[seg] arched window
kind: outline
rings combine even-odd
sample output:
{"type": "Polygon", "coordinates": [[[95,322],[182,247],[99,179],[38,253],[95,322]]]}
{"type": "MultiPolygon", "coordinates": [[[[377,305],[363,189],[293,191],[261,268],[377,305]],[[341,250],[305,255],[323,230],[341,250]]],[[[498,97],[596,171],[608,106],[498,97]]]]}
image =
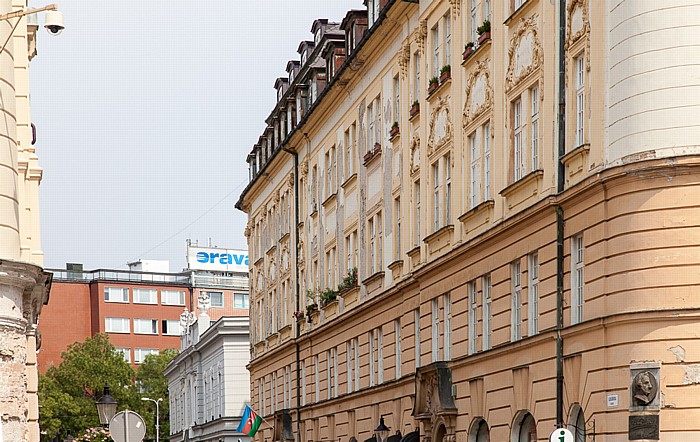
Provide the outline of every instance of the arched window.
{"type": "Polygon", "coordinates": [[[469,442],[490,442],[490,438],[489,429],[487,422],[483,419],[478,419],[473,422],[472,427],[469,433],[469,442]]]}
{"type": "Polygon", "coordinates": [[[537,436],[536,423],[533,416],[528,412],[521,412],[516,418],[514,422],[513,431],[511,437],[511,442],[537,442],[537,436]]]}

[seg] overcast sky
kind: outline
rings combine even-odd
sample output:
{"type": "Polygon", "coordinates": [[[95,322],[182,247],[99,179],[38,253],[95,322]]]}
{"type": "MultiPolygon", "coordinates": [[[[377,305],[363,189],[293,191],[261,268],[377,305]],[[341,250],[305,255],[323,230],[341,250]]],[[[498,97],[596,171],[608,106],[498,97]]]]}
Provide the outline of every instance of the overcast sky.
{"type": "MultiPolygon", "coordinates": [[[[66,29],[59,37],[50,37],[42,28],[38,44],[38,55],[31,63],[32,120],[37,127],[37,150],[44,173],[41,185],[41,210],[42,242],[46,267],[64,268],[66,262],[83,263],[86,269],[123,267],[135,259],[169,259],[171,272],[185,267],[185,241],[188,237],[204,246],[209,240],[218,247],[245,248],[245,215],[233,207],[249,178],[245,157],[264,129],[264,120],[275,106],[274,79],[285,74],[286,61],[299,58],[296,50],[301,40],[311,40],[311,24],[318,17],[340,22],[348,9],[362,8],[362,0],[261,0],[253,2],[235,0],[194,2],[175,0],[56,0],[64,14],[66,29]]],[[[44,4],[30,0],[30,7],[44,4]]]]}

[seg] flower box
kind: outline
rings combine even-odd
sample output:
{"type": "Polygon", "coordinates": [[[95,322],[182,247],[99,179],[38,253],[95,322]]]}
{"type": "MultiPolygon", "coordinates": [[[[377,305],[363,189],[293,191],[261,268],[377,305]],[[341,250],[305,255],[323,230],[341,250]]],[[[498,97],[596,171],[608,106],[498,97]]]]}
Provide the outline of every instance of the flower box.
{"type": "Polygon", "coordinates": [[[478,41],[479,45],[481,45],[485,42],[489,40],[491,38],[491,34],[490,31],[485,31],[479,36],[478,41]]]}
{"type": "Polygon", "coordinates": [[[462,55],[463,55],[463,61],[465,61],[475,52],[473,46],[467,46],[465,49],[465,50],[462,55]]]}
{"type": "Polygon", "coordinates": [[[452,71],[448,70],[440,74],[440,84],[442,84],[451,78],[451,72],[452,71]]]}
{"type": "Polygon", "coordinates": [[[374,155],[373,151],[369,151],[365,153],[363,157],[363,161],[365,164],[371,160],[374,155]]]}
{"type": "Polygon", "coordinates": [[[398,125],[393,125],[389,133],[391,139],[398,135],[400,131],[398,125]]]}
{"type": "Polygon", "coordinates": [[[412,118],[419,114],[420,110],[420,104],[416,102],[411,107],[409,113],[410,117],[412,118]]]}
{"type": "Polygon", "coordinates": [[[381,152],[382,148],[382,147],[380,143],[375,143],[373,151],[374,156],[375,155],[381,152]]]}
{"type": "Polygon", "coordinates": [[[437,82],[431,82],[428,89],[428,95],[430,95],[437,90],[440,85],[439,82],[435,81],[437,82]]]}

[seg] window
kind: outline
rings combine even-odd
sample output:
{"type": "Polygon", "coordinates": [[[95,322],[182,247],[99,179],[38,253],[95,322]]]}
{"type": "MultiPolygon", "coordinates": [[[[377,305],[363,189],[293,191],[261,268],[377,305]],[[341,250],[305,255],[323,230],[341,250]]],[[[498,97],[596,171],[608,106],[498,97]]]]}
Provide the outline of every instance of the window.
{"type": "Polygon", "coordinates": [[[586,442],[586,426],[585,417],[582,409],[578,405],[577,407],[578,409],[575,416],[573,432],[574,434],[574,442],[586,442]]]}
{"type": "Polygon", "coordinates": [[[451,19],[449,11],[443,18],[444,28],[445,53],[445,65],[451,65],[451,19]]]}
{"type": "Polygon", "coordinates": [[[439,36],[439,29],[437,25],[431,29],[432,40],[433,46],[433,52],[432,75],[434,77],[438,77],[440,68],[441,68],[440,63],[440,52],[441,46],[439,36]]]}
{"type": "Polygon", "coordinates": [[[164,305],[176,305],[181,306],[185,305],[185,292],[176,290],[161,290],[161,303],[164,305]]]}
{"type": "Polygon", "coordinates": [[[489,428],[485,420],[481,419],[474,423],[470,432],[469,442],[490,442],[489,428]]]}
{"type": "Polygon", "coordinates": [[[521,325],[521,269],[520,260],[515,260],[511,265],[512,294],[511,301],[511,341],[515,341],[521,339],[521,333],[520,329],[521,325]]]}
{"type": "Polygon", "coordinates": [[[528,256],[528,335],[532,336],[538,333],[538,323],[539,309],[538,305],[539,299],[538,289],[539,275],[539,270],[538,253],[534,252],[528,256]]]}
{"type": "Polygon", "coordinates": [[[383,383],[383,376],[384,372],[383,367],[383,335],[382,328],[380,327],[376,329],[377,343],[377,380],[378,384],[383,383]]]}
{"type": "Polygon", "coordinates": [[[112,302],[129,303],[129,289],[120,287],[104,287],[104,300],[107,302],[112,302]]]}
{"type": "Polygon", "coordinates": [[[414,246],[416,247],[420,246],[421,236],[421,224],[420,226],[421,218],[421,197],[420,182],[419,180],[414,183],[414,193],[415,211],[414,234],[415,242],[414,246]]]}
{"type": "Polygon", "coordinates": [[[421,359],[421,352],[420,348],[421,342],[420,314],[419,309],[414,310],[414,336],[415,340],[414,344],[415,358],[415,365],[416,371],[420,367],[421,359]]]}
{"type": "Polygon", "coordinates": [[[207,292],[203,292],[203,294],[208,295],[210,298],[211,307],[222,307],[224,306],[224,302],[223,293],[221,292],[215,292],[209,291],[207,292]]]}
{"type": "Polygon", "coordinates": [[[105,331],[108,333],[130,333],[130,322],[129,318],[117,318],[105,317],[105,331]]]}
{"type": "Polygon", "coordinates": [[[314,368],[315,390],[315,402],[319,402],[320,398],[319,377],[320,366],[319,365],[319,359],[318,355],[314,355],[314,368]]]}
{"type": "Polygon", "coordinates": [[[353,268],[357,267],[357,231],[355,230],[346,237],[345,248],[347,256],[346,261],[346,269],[348,272],[353,268]]]}
{"type": "Polygon", "coordinates": [[[336,263],[336,251],[335,246],[326,252],[326,270],[327,274],[326,283],[326,287],[331,288],[335,288],[336,286],[337,264],[336,263]]]}
{"type": "Polygon", "coordinates": [[[326,171],[326,195],[326,199],[336,192],[336,157],[335,146],[333,146],[325,153],[326,171]]]}
{"type": "Polygon", "coordinates": [[[235,293],[234,296],[234,308],[239,308],[248,309],[249,307],[249,294],[247,293],[235,293]]]}
{"type": "Polygon", "coordinates": [[[513,129],[514,151],[514,180],[516,181],[522,178],[525,174],[525,165],[523,151],[522,104],[522,100],[518,99],[513,104],[513,129]]]}
{"type": "Polygon", "coordinates": [[[134,319],[134,334],[158,334],[158,320],[154,319],[134,319]]]}
{"type": "Polygon", "coordinates": [[[376,241],[376,233],[375,229],[374,218],[373,217],[368,220],[369,244],[369,274],[372,275],[375,273],[376,265],[375,247],[376,241]]]}
{"type": "Polygon", "coordinates": [[[491,169],[490,165],[491,151],[491,141],[490,122],[487,122],[483,127],[482,131],[483,135],[484,156],[483,161],[483,178],[484,200],[491,200],[491,169]]]}
{"type": "Polygon", "coordinates": [[[157,290],[153,289],[147,289],[133,288],[133,302],[143,304],[157,304],[157,290]]]}
{"type": "Polygon", "coordinates": [[[514,0],[514,4],[515,10],[516,10],[522,6],[525,2],[527,0],[514,0]]]}
{"type": "Polygon", "coordinates": [[[128,348],[119,347],[115,347],[115,351],[118,353],[121,353],[127,363],[131,363],[131,349],[127,347],[128,348]]]}
{"type": "Polygon", "coordinates": [[[531,169],[535,170],[539,169],[539,131],[538,127],[539,123],[539,91],[538,86],[535,86],[530,89],[531,107],[531,113],[530,124],[531,128],[530,132],[531,146],[531,169]]]}
{"type": "Polygon", "coordinates": [[[577,234],[572,239],[572,248],[571,252],[572,260],[572,272],[571,285],[572,289],[571,304],[571,321],[572,325],[581,322],[583,318],[584,292],[584,249],[583,234],[577,234]]]}
{"type": "Polygon", "coordinates": [[[468,309],[468,354],[472,354],[476,352],[477,329],[476,331],[477,323],[477,299],[476,301],[477,292],[476,281],[471,281],[468,285],[468,300],[469,304],[468,309]]]}
{"type": "Polygon", "coordinates": [[[536,424],[534,418],[530,413],[525,413],[518,425],[514,425],[513,431],[514,431],[513,438],[512,440],[516,442],[537,442],[537,437],[536,424]]]}
{"type": "Polygon", "coordinates": [[[444,346],[443,352],[444,356],[444,360],[448,361],[451,360],[451,297],[449,293],[444,295],[443,299],[444,301],[444,320],[443,324],[444,346]]]}
{"type": "Polygon", "coordinates": [[[431,356],[431,362],[434,362],[438,360],[439,356],[439,310],[438,299],[434,298],[431,302],[431,345],[432,349],[431,356]]]}
{"type": "Polygon", "coordinates": [[[375,128],[375,142],[381,144],[383,139],[382,128],[383,127],[382,122],[382,114],[381,97],[377,96],[375,100],[375,107],[374,105],[376,115],[375,128]]]}
{"type": "Polygon", "coordinates": [[[161,324],[162,326],[162,331],[163,335],[176,336],[180,335],[182,331],[179,320],[162,320],[161,324]]]}
{"type": "Polygon", "coordinates": [[[584,115],[585,111],[584,78],[584,56],[581,55],[574,60],[575,70],[576,104],[576,118],[575,141],[575,147],[584,144],[584,115]]]}
{"type": "Polygon", "coordinates": [[[159,355],[159,349],[139,348],[134,348],[134,363],[139,364],[143,363],[145,359],[148,355],[159,355]]]}
{"type": "Polygon", "coordinates": [[[413,99],[416,101],[420,100],[421,94],[420,96],[421,70],[421,57],[419,52],[414,53],[414,86],[413,99]]]}
{"type": "Polygon", "coordinates": [[[346,181],[352,174],[352,160],[353,156],[350,136],[350,129],[348,128],[344,133],[345,158],[344,159],[344,177],[346,181]]]}
{"type": "Polygon", "coordinates": [[[369,245],[369,274],[372,275],[378,272],[382,271],[383,265],[382,253],[383,247],[382,218],[381,211],[368,219],[369,245]]]}
{"type": "Polygon", "coordinates": [[[394,242],[395,246],[395,250],[394,257],[396,261],[400,260],[402,255],[401,240],[401,204],[400,197],[396,197],[394,201],[395,230],[395,238],[394,242]]]}
{"type": "Polygon", "coordinates": [[[401,376],[401,328],[400,319],[396,319],[394,322],[394,326],[395,348],[395,379],[399,379],[401,376]]]}
{"type": "Polygon", "coordinates": [[[482,0],[483,12],[482,12],[485,22],[486,20],[490,21],[491,17],[491,1],[489,0],[482,0]]]}
{"type": "Polygon", "coordinates": [[[479,164],[481,160],[477,146],[477,142],[476,131],[468,137],[468,142],[471,162],[470,171],[469,205],[471,209],[477,206],[479,202],[480,193],[479,184],[479,164]]]}
{"type": "Polygon", "coordinates": [[[346,343],[346,365],[347,387],[347,392],[350,393],[354,391],[354,384],[353,386],[354,376],[353,372],[354,366],[354,350],[352,340],[346,343]]]}
{"type": "Polygon", "coordinates": [[[492,319],[491,306],[492,299],[491,294],[491,278],[489,274],[482,277],[482,295],[483,299],[482,312],[482,350],[489,350],[491,347],[491,335],[492,331],[491,322],[492,319]]]}
{"type": "Polygon", "coordinates": [[[368,333],[368,345],[369,367],[369,386],[371,387],[375,385],[375,341],[374,330],[370,330],[368,333]]]}
{"type": "Polygon", "coordinates": [[[447,225],[451,224],[451,166],[450,155],[446,154],[443,160],[443,165],[445,172],[445,203],[444,224],[447,225]]]}
{"type": "Polygon", "coordinates": [[[375,102],[371,101],[367,108],[367,112],[366,116],[367,120],[367,141],[368,150],[373,150],[375,143],[375,139],[374,137],[375,133],[374,124],[375,126],[374,117],[374,103],[375,102]]]}
{"type": "Polygon", "coordinates": [[[477,20],[477,0],[470,0],[470,19],[469,38],[471,42],[476,42],[478,38],[477,33],[477,29],[478,25],[477,20]]]}
{"type": "Polygon", "coordinates": [[[434,222],[434,231],[437,231],[440,227],[440,190],[441,182],[440,184],[439,162],[435,162],[432,167],[434,188],[433,193],[433,204],[434,212],[433,216],[434,222]]]}
{"type": "Polygon", "coordinates": [[[393,87],[394,103],[394,107],[393,112],[394,110],[393,121],[398,123],[400,119],[400,84],[399,77],[398,75],[393,78],[393,87]]]}
{"type": "Polygon", "coordinates": [[[338,383],[337,374],[337,348],[333,348],[327,351],[327,370],[328,376],[327,399],[329,399],[337,397],[337,381],[338,383]]]}

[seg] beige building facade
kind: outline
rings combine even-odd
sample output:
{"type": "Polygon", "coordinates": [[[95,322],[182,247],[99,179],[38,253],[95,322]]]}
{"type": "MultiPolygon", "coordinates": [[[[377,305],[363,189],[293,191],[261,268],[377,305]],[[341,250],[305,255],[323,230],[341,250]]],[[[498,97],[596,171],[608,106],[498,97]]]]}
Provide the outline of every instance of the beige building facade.
{"type": "Polygon", "coordinates": [[[339,24],[317,19],[312,28],[313,40],[299,44],[299,59],[287,63],[288,75],[275,82],[278,102],[249,157],[251,180],[236,206],[249,215],[251,343],[251,406],[267,420],[256,440],[345,441],[370,439],[381,420],[407,440],[462,442],[547,440],[556,427],[569,428],[577,442],[642,440],[691,441],[700,433],[700,344],[698,340],[700,244],[699,206],[700,124],[694,115],[700,104],[700,87],[692,48],[699,43],[700,3],[690,0],[671,1],[511,0],[366,1],[367,10],[349,12],[339,24]]]}
{"type": "MultiPolygon", "coordinates": [[[[38,28],[24,17],[0,21],[2,41],[9,41],[0,55],[0,104],[4,121],[0,126],[0,228],[0,374],[0,434],[5,441],[39,441],[36,352],[38,346],[37,323],[42,306],[48,301],[51,275],[43,270],[43,255],[40,244],[39,209],[38,187],[42,176],[34,146],[29,103],[29,62],[36,54],[35,47],[38,28]],[[18,19],[17,27],[12,29],[18,19]]],[[[25,0],[5,0],[0,3],[0,15],[27,7],[25,0]]]]}

